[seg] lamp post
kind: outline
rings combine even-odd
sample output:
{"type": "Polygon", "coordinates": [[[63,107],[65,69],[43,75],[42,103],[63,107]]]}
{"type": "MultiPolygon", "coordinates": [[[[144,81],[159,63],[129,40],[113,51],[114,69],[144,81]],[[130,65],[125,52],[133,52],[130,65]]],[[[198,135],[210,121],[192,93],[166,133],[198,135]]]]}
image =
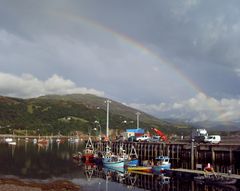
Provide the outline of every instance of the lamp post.
{"type": "Polygon", "coordinates": [[[109,137],[109,104],[112,102],[110,100],[106,100],[105,102],[107,105],[107,116],[106,129],[106,136],[108,140],[109,137]]]}
{"type": "Polygon", "coordinates": [[[139,129],[139,116],[142,114],[139,112],[136,113],[137,117],[137,129],[139,129]]]}

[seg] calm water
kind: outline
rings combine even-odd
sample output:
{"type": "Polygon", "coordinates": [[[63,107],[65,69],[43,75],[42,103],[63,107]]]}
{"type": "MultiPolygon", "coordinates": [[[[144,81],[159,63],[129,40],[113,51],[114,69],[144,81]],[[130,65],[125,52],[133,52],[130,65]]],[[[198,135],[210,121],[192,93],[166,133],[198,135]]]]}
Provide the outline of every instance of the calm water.
{"type": "Polygon", "coordinates": [[[23,140],[17,142],[17,145],[9,145],[3,142],[0,142],[0,175],[2,176],[11,175],[23,178],[32,179],[42,179],[65,178],[74,182],[82,187],[84,191],[99,190],[97,191],[108,190],[120,191],[125,190],[157,190],[168,191],[172,190],[179,191],[188,191],[192,190],[199,191],[213,190],[218,191],[237,191],[239,188],[232,186],[222,188],[196,184],[195,182],[188,178],[166,178],[161,175],[154,175],[132,174],[124,172],[119,172],[101,168],[88,166],[76,163],[72,158],[72,154],[83,149],[84,145],[80,143],[78,144],[70,143],[66,142],[61,144],[54,142],[46,146],[38,146],[37,144],[33,144],[31,140],[27,143],[23,140]]]}

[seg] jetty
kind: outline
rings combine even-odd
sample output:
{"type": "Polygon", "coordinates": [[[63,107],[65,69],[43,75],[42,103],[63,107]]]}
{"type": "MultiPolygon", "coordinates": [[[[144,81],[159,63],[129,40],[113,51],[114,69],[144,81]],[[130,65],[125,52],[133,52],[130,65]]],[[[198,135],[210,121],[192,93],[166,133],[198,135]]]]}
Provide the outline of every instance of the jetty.
{"type": "MultiPolygon", "coordinates": [[[[127,152],[131,152],[130,151],[133,144],[135,148],[140,160],[146,160],[153,159],[161,155],[170,157],[173,170],[174,169],[180,169],[197,170],[202,171],[209,162],[213,167],[217,173],[224,173],[228,174],[230,172],[231,174],[240,175],[240,163],[237,161],[240,161],[240,144],[229,143],[211,144],[202,143],[200,144],[188,142],[168,142],[170,143],[161,142],[111,142],[112,151],[117,153],[120,145],[120,143],[127,152]]],[[[94,142],[94,146],[98,151],[103,151],[106,145],[106,142],[94,142]]]]}

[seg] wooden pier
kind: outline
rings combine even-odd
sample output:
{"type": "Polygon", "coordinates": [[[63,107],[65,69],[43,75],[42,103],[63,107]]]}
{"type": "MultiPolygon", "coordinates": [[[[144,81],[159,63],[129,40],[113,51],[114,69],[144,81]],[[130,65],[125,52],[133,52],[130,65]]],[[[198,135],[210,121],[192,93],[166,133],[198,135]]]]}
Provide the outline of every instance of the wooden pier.
{"type": "MultiPolygon", "coordinates": [[[[127,153],[131,151],[131,146],[134,145],[140,160],[154,159],[156,157],[160,155],[165,155],[169,156],[171,160],[172,168],[177,168],[197,170],[202,170],[209,162],[213,167],[216,172],[225,173],[240,174],[240,144],[229,144],[225,143],[219,144],[206,144],[186,143],[182,142],[162,143],[135,142],[134,142],[112,142],[111,147],[113,152],[118,153],[121,144],[127,153]]],[[[96,149],[100,151],[104,151],[107,143],[99,142],[94,143],[96,149]]]]}

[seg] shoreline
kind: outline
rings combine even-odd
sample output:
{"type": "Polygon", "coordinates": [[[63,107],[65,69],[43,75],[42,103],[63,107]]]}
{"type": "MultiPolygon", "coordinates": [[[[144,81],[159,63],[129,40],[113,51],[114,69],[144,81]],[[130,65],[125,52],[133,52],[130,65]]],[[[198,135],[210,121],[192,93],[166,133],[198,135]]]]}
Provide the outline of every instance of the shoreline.
{"type": "Polygon", "coordinates": [[[77,185],[68,180],[64,179],[49,180],[45,181],[37,180],[23,179],[16,177],[0,177],[0,191],[6,191],[4,190],[11,191],[79,191],[81,190],[79,185],[77,185]]]}

